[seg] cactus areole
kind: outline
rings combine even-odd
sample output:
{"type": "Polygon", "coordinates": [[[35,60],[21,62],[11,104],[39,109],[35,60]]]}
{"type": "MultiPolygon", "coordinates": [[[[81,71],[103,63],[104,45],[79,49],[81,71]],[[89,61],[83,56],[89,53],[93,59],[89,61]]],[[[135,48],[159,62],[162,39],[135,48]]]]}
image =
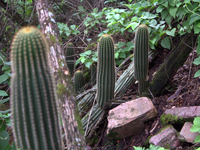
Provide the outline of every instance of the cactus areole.
{"type": "Polygon", "coordinates": [[[134,73],[135,79],[141,81],[145,81],[147,79],[148,75],[148,58],[149,40],[149,34],[148,27],[145,25],[141,25],[137,28],[135,36],[135,41],[134,58],[134,73]]]}
{"type": "Polygon", "coordinates": [[[46,40],[41,32],[36,28],[31,26],[29,27],[25,27],[19,30],[14,37],[11,47],[11,54],[12,70],[13,74],[11,80],[11,100],[12,120],[12,124],[15,142],[16,147],[22,150],[59,150],[63,149],[58,109],[57,105],[54,80],[51,67],[50,65],[49,50],[46,40]]]}
{"type": "Polygon", "coordinates": [[[114,99],[115,80],[115,66],[114,47],[114,42],[111,36],[107,34],[103,35],[102,35],[99,41],[97,50],[98,52],[97,72],[97,97],[96,95],[97,101],[98,103],[101,108],[104,108],[106,102],[107,102],[110,100],[114,99]]]}

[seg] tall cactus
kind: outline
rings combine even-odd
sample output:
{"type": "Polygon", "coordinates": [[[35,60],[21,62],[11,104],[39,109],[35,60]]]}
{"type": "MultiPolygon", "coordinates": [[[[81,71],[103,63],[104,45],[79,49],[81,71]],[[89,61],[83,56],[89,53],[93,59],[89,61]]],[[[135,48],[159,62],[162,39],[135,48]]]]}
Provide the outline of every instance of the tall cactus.
{"type": "Polygon", "coordinates": [[[74,73],[75,64],[74,57],[74,50],[73,46],[74,48],[73,42],[72,44],[71,42],[67,44],[65,52],[65,57],[68,68],[71,75],[74,73]]]}
{"type": "Polygon", "coordinates": [[[104,108],[105,103],[110,100],[114,99],[115,80],[115,67],[114,46],[114,42],[111,36],[107,34],[103,35],[102,35],[99,41],[97,49],[98,53],[97,72],[97,97],[96,95],[97,101],[98,103],[101,108],[104,108]]]}
{"type": "Polygon", "coordinates": [[[81,88],[84,86],[85,82],[84,77],[82,71],[79,70],[75,72],[74,77],[74,84],[75,92],[76,94],[80,93],[81,88]]]}
{"type": "Polygon", "coordinates": [[[36,28],[31,26],[29,27],[25,27],[19,30],[14,37],[11,48],[12,50],[11,54],[12,68],[13,75],[11,81],[11,97],[12,119],[12,123],[14,134],[15,142],[16,146],[22,150],[26,150],[30,149],[35,150],[59,150],[63,149],[61,134],[61,128],[59,118],[57,99],[55,91],[55,87],[54,80],[52,72],[50,65],[49,52],[49,48],[47,44],[46,40],[41,32],[36,28]]]}
{"type": "Polygon", "coordinates": [[[141,94],[145,88],[144,85],[146,85],[146,83],[144,81],[148,80],[148,58],[149,40],[149,34],[148,27],[145,25],[141,25],[137,28],[135,36],[135,42],[134,59],[134,68],[135,72],[134,73],[135,79],[141,82],[139,88],[140,95],[142,95],[141,94]]]}

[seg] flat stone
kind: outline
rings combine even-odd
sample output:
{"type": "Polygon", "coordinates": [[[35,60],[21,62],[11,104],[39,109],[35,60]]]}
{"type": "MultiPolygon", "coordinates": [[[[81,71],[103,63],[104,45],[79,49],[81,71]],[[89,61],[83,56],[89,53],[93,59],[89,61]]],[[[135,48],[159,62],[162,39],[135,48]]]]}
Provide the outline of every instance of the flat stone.
{"type": "Polygon", "coordinates": [[[173,128],[174,127],[170,125],[165,128],[160,130],[162,131],[159,132],[159,133],[150,138],[149,143],[154,145],[167,148],[174,149],[180,145],[180,142],[177,135],[177,131],[173,128]]]}
{"type": "Polygon", "coordinates": [[[195,118],[194,117],[200,116],[200,106],[191,106],[189,107],[178,107],[165,110],[166,111],[163,113],[168,114],[174,115],[185,119],[195,118]]]}
{"type": "Polygon", "coordinates": [[[113,109],[109,111],[107,133],[109,137],[114,138],[123,138],[128,137],[137,133],[141,131],[144,127],[144,122],[145,122],[153,118],[157,115],[157,111],[155,107],[149,98],[145,97],[143,97],[123,103],[113,109]],[[114,136],[114,137],[110,137],[112,136],[114,136]]]}
{"type": "Polygon", "coordinates": [[[191,127],[193,124],[190,122],[185,122],[185,123],[180,132],[179,139],[182,140],[183,140],[190,143],[194,143],[194,141],[196,137],[196,136],[200,135],[198,132],[192,132],[190,131],[191,127]]]}

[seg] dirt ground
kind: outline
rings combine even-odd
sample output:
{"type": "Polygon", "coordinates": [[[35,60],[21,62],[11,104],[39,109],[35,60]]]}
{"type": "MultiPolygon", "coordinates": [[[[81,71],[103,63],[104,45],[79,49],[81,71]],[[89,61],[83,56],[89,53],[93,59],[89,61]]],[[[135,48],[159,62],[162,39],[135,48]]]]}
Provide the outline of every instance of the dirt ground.
{"type": "MultiPolygon", "coordinates": [[[[200,78],[194,78],[195,73],[200,67],[196,66],[192,63],[197,56],[196,52],[197,51],[193,50],[186,61],[183,66],[179,68],[176,74],[171,81],[171,83],[160,96],[152,98],[152,101],[156,108],[157,108],[158,114],[156,118],[146,123],[145,124],[145,129],[138,134],[134,135],[130,137],[115,141],[108,141],[104,139],[105,132],[101,132],[101,136],[97,135],[100,141],[101,140],[105,142],[99,142],[94,145],[95,149],[109,149],[130,150],[134,150],[133,146],[137,146],[148,147],[148,138],[156,134],[163,126],[160,121],[160,117],[165,110],[173,107],[192,106],[198,106],[200,103],[200,89],[199,91],[200,83],[200,78]],[[107,146],[99,146],[106,142],[107,142],[107,146]],[[113,148],[108,148],[110,144],[113,148]]],[[[158,55],[150,64],[149,76],[152,78],[152,74],[154,73],[164,60],[167,56],[169,52],[168,50],[161,50],[158,55]]],[[[133,99],[137,97],[137,85],[133,84],[122,97],[120,97],[117,99],[129,100],[133,99]]],[[[183,150],[188,150],[192,148],[194,144],[185,143],[181,143],[180,147],[176,149],[183,150]]],[[[179,125],[174,125],[175,129],[179,132],[182,126],[179,125]]],[[[102,128],[106,130],[105,124],[102,128]]]]}

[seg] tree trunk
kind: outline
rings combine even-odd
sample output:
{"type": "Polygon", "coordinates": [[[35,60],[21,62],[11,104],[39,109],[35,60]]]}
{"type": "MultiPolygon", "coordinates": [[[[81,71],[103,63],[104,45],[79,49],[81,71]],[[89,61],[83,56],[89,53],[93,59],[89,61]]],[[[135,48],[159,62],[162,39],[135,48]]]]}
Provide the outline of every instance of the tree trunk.
{"type": "Polygon", "coordinates": [[[193,41],[197,40],[196,39],[196,37],[193,37],[193,34],[188,34],[183,37],[183,39],[181,36],[180,42],[177,46],[171,53],[167,59],[165,61],[160,67],[157,71],[153,78],[153,79],[149,86],[149,91],[150,89],[151,94],[146,90],[143,94],[143,96],[156,96],[161,93],[164,89],[173,79],[173,77],[179,68],[179,67],[183,65],[186,60],[193,49],[192,47],[193,45],[193,41]]]}
{"type": "Polygon", "coordinates": [[[80,150],[85,149],[86,146],[85,141],[83,135],[83,130],[81,125],[81,121],[78,116],[78,114],[76,111],[76,99],[74,93],[73,86],[71,83],[71,77],[67,68],[63,54],[63,52],[61,46],[58,29],[57,25],[55,21],[53,9],[51,8],[50,3],[48,0],[35,0],[38,17],[41,27],[42,31],[45,35],[46,38],[49,43],[50,50],[50,54],[52,65],[53,71],[56,79],[58,99],[60,103],[61,112],[62,120],[64,128],[67,147],[67,149],[80,150]]]}

